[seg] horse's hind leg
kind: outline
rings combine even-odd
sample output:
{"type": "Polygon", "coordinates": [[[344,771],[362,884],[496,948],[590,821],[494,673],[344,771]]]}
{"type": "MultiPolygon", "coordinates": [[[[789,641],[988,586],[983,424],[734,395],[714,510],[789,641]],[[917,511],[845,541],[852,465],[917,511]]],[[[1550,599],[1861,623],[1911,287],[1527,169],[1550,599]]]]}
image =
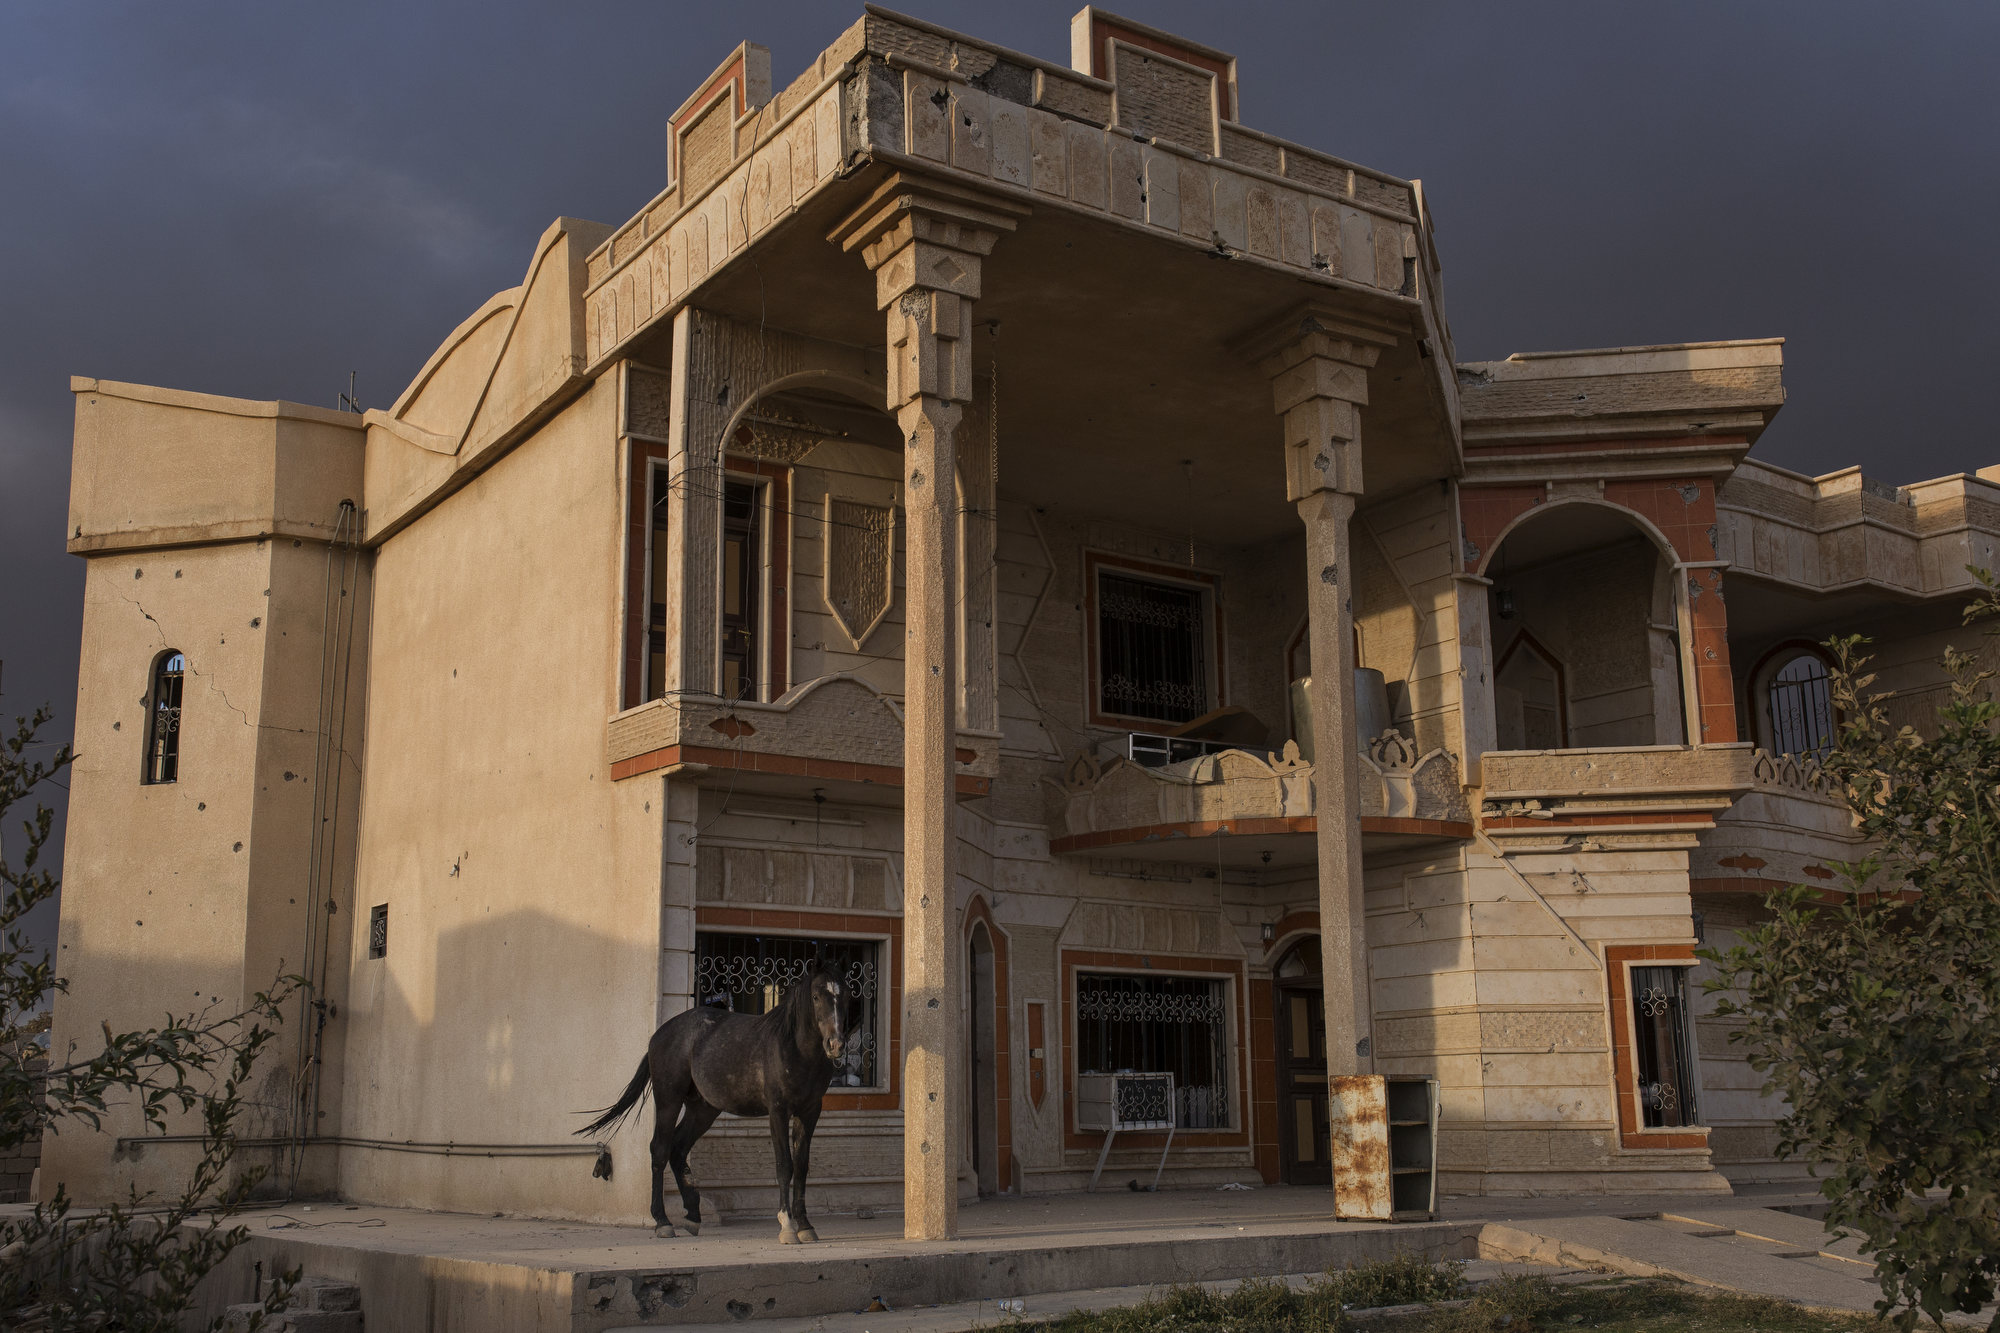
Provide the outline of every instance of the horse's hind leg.
{"type": "Polygon", "coordinates": [[[720,1111],[695,1094],[690,1097],[680,1123],[675,1130],[669,1150],[669,1158],[686,1215],[683,1226],[692,1235],[698,1234],[702,1223],[699,1192],[689,1181],[689,1154],[692,1147],[712,1125],[720,1111]]]}
{"type": "Polygon", "coordinates": [[[649,1146],[651,1175],[650,1210],[657,1236],[670,1238],[676,1233],[665,1211],[664,1196],[664,1173],[670,1158],[670,1147],[676,1131],[675,1125],[681,1114],[681,1103],[678,1097],[666,1091],[656,1082],[655,1091],[655,1123],[649,1146]]]}

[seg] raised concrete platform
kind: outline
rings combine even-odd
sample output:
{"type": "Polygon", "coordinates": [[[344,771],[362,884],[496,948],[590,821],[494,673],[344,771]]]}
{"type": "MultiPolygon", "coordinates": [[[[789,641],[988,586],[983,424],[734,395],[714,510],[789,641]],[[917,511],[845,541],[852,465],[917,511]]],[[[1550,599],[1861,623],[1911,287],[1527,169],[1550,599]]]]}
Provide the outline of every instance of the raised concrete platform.
{"type": "Polygon", "coordinates": [[[312,1276],[357,1282],[371,1327],[446,1333],[595,1333],[663,1326],[686,1328],[754,1321],[778,1333],[886,1306],[897,1319],[863,1319],[855,1328],[946,1329],[962,1315],[988,1323],[1003,1298],[1028,1297],[1031,1317],[1137,1300],[1153,1287],[1307,1273],[1403,1253],[1664,1276],[1826,1308],[1869,1311],[1877,1295],[1870,1265],[1813,1219],[1817,1196],[1787,1189],[1746,1190],[1737,1195],[1449,1198],[1438,1222],[1396,1225],[1335,1223],[1324,1191],[1277,1189],[1045,1196],[984,1202],[961,1212],[961,1239],[932,1245],[903,1242],[900,1216],[817,1216],[819,1245],[779,1246],[774,1220],[712,1222],[699,1238],[659,1239],[642,1229],[326,1204],[247,1214],[254,1237],[208,1285],[209,1314],[249,1297],[255,1262],[268,1274],[297,1264],[312,1276]]]}
{"type": "Polygon", "coordinates": [[[963,1210],[959,1241],[918,1245],[901,1240],[901,1218],[816,1215],[818,1245],[780,1246],[774,1221],[706,1227],[699,1238],[656,1239],[648,1230],[326,1204],[246,1215],[254,1236],[208,1284],[203,1318],[250,1297],[254,1262],[267,1274],[297,1265],[311,1275],[359,1282],[370,1327],[460,1333],[601,1333],[623,1328],[799,1318],[864,1311],[875,1301],[896,1310],[1046,1293],[1310,1272],[1416,1250],[1432,1257],[1477,1258],[1478,1220],[1391,1225],[1334,1222],[1325,1192],[1274,1190],[1047,1196],[987,1202],[963,1210]]]}

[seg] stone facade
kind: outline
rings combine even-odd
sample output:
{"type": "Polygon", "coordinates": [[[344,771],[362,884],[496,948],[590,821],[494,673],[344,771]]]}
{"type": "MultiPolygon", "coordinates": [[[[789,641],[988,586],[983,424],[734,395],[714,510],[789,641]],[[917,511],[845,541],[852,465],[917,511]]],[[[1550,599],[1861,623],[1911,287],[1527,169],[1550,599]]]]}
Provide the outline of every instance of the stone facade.
{"type": "MultiPolygon", "coordinates": [[[[812,1182],[822,1207],[900,1206],[913,1239],[950,1235],[961,1198],[1081,1187],[1102,1141],[1076,1126],[1080,1074],[1158,1065],[1181,1080],[1167,1185],[1324,1183],[1329,1078],[1435,1078],[1443,1188],[1477,1194],[1700,1189],[1777,1176],[1770,1104],[1697,986],[1696,944],[1733,939],[1772,884],[1829,879],[1856,839],[1813,763],[1829,717],[1812,643],[1839,629],[1875,633],[1892,707],[1924,726],[1968,577],[2000,540],[2000,478],[1886,487],[1850,471],[1806,479],[1745,457],[1784,399],[1777,341],[1603,349],[1454,366],[1427,209],[1417,186],[1243,126],[1228,55],[1089,8],[1076,18],[1071,68],[873,10],[780,92],[761,47],[740,47],[674,116],[675,175],[623,226],[557,220],[524,275],[455,330],[395,405],[363,416],[79,379],[70,548],[89,563],[56,1037],[63,1044],[197,996],[232,1005],[283,968],[309,977],[324,1019],[291,1028],[256,1098],[262,1155],[312,1189],[385,1204],[642,1222],[649,1124],[611,1134],[608,1181],[575,1113],[612,1099],[657,1023],[701,1002],[757,1006],[804,950],[838,950],[870,988],[869,1059],[829,1090],[812,1182]],[[185,657],[174,780],[143,781],[159,703],[147,682],[169,649],[185,657]]],[[[186,1151],[114,1116],[104,1135],[52,1142],[42,1176],[87,1203],[166,1178],[186,1151]]],[[[726,1118],[695,1150],[696,1176],[727,1214],[770,1208],[767,1128],[726,1118]]],[[[1106,1171],[1150,1168],[1162,1136],[1121,1136],[1106,1171]]]]}

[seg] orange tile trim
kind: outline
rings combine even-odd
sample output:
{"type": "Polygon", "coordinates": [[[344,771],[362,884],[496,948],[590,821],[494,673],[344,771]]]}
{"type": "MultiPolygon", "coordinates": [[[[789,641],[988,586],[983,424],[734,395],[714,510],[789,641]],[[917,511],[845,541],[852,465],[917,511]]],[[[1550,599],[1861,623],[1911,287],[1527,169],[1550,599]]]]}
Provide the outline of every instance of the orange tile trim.
{"type": "Polygon", "coordinates": [[[1613,1037],[1614,1075],[1621,1148],[1632,1150],[1707,1148],[1709,1131],[1704,1127],[1690,1127],[1689,1132],[1666,1132],[1644,1129],[1637,1102],[1636,1064],[1633,1053],[1634,1037],[1626,980],[1628,963],[1665,962],[1694,962],[1693,945],[1610,945],[1606,947],[1607,989],[1613,1037]]]}
{"type": "MultiPolygon", "coordinates": [[[[899,766],[873,765],[778,754],[687,745],[665,747],[613,762],[611,769],[614,782],[682,763],[700,764],[751,773],[774,774],[902,787],[904,770],[899,766]]],[[[961,773],[956,779],[957,794],[963,797],[984,796],[990,791],[990,779],[961,773]]]]}

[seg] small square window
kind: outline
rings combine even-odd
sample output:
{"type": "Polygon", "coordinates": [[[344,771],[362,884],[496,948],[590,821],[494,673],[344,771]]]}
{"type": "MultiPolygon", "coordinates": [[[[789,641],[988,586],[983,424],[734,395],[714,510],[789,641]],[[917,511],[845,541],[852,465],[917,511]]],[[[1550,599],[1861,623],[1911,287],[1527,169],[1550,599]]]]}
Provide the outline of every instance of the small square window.
{"type": "Polygon", "coordinates": [[[1224,981],[1208,978],[1079,973],[1076,978],[1076,1057],[1078,1073],[1171,1073],[1174,1077],[1176,1123],[1180,1129],[1227,1129],[1231,1123],[1232,1099],[1229,1086],[1228,993],[1224,981]]]}
{"type": "Polygon", "coordinates": [[[1099,571],[1097,593],[1098,709],[1106,715],[1147,719],[1176,724],[1195,719],[1214,707],[1210,678],[1210,619],[1206,593],[1201,588],[1099,571]]]}
{"type": "Polygon", "coordinates": [[[368,956],[371,960],[384,958],[386,954],[388,930],[388,908],[386,904],[378,904],[371,909],[369,924],[369,935],[368,956]]]}

